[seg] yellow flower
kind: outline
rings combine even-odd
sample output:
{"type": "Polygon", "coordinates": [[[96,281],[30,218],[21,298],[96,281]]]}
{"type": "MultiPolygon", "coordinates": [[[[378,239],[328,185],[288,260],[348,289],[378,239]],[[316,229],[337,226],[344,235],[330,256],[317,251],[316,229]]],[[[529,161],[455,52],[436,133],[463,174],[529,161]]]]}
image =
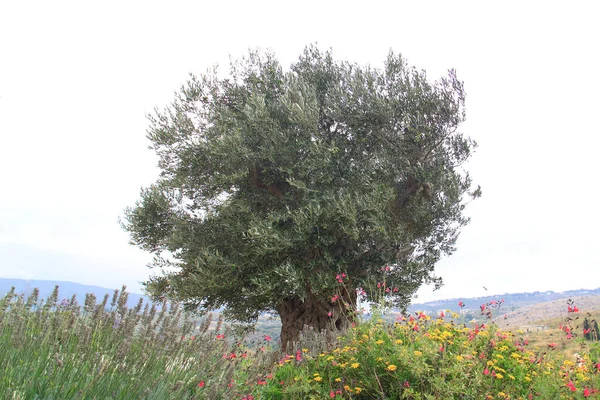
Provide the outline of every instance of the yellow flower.
{"type": "Polygon", "coordinates": [[[314,376],[314,381],[318,382],[322,381],[322,377],[318,376],[316,376],[315,378],[314,376]]]}
{"type": "Polygon", "coordinates": [[[359,367],[361,365],[358,363],[354,363],[350,365],[352,366],[351,367],[355,369],[359,367]]]}
{"type": "Polygon", "coordinates": [[[507,395],[505,393],[501,392],[499,392],[498,395],[498,397],[503,398],[507,398],[507,395]]]}
{"type": "Polygon", "coordinates": [[[497,373],[496,376],[497,379],[502,379],[503,377],[503,375],[499,373],[497,373]]]}
{"type": "Polygon", "coordinates": [[[356,394],[360,394],[363,389],[359,387],[355,387],[355,392],[356,394]]]}
{"type": "Polygon", "coordinates": [[[400,345],[404,342],[402,340],[398,339],[394,342],[398,345],[400,345]]]}
{"type": "Polygon", "coordinates": [[[349,391],[352,389],[347,385],[345,385],[344,388],[345,390],[349,391]]]}
{"type": "Polygon", "coordinates": [[[365,339],[369,339],[369,336],[365,334],[364,334],[361,336],[365,339]]]}
{"type": "Polygon", "coordinates": [[[340,379],[339,377],[335,379],[335,382],[341,382],[341,377],[340,379]]]}
{"type": "Polygon", "coordinates": [[[422,352],[421,352],[417,350],[415,352],[414,350],[414,355],[418,357],[422,355],[422,352]]]}
{"type": "Polygon", "coordinates": [[[379,359],[378,357],[376,361],[379,362],[383,360],[383,358],[379,357],[379,359]]]}
{"type": "Polygon", "coordinates": [[[458,355],[455,357],[458,362],[459,360],[459,362],[464,360],[464,358],[460,355],[458,355]]]}
{"type": "Polygon", "coordinates": [[[303,353],[307,353],[310,351],[306,348],[303,348],[302,351],[303,353]]]}
{"type": "Polygon", "coordinates": [[[391,371],[395,371],[397,368],[398,367],[392,364],[390,364],[389,366],[388,364],[387,370],[391,371]]]}
{"type": "Polygon", "coordinates": [[[377,340],[376,343],[376,344],[380,345],[384,343],[384,341],[380,339],[381,340],[377,340]]]}

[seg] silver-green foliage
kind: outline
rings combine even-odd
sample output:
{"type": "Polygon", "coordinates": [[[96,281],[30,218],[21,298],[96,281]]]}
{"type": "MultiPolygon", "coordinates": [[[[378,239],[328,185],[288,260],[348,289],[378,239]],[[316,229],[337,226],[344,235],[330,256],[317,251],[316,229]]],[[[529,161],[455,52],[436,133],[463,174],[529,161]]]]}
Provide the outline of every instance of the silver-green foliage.
{"type": "Polygon", "coordinates": [[[432,270],[442,255],[452,253],[459,229],[468,222],[463,213],[466,196],[478,197],[479,189],[471,191],[471,180],[462,167],[476,144],[456,130],[465,117],[463,85],[454,72],[432,83],[423,72],[408,65],[403,58],[390,52],[382,70],[333,59],[332,53],[309,46],[289,70],[284,70],[272,54],[256,52],[232,64],[229,75],[223,79],[214,71],[189,79],[170,106],[150,117],[148,136],[160,160],[161,175],[155,184],[143,190],[136,206],[127,209],[124,227],[130,232],[133,243],[157,255],[155,265],[166,271],[145,284],[154,297],[170,296],[192,308],[226,307],[229,315],[244,321],[254,321],[260,312],[276,310],[279,303],[291,298],[320,298],[324,303],[336,290],[335,273],[347,272],[349,288],[363,287],[369,295],[376,282],[384,280],[396,305],[403,306],[423,283],[441,283],[432,270]]]}

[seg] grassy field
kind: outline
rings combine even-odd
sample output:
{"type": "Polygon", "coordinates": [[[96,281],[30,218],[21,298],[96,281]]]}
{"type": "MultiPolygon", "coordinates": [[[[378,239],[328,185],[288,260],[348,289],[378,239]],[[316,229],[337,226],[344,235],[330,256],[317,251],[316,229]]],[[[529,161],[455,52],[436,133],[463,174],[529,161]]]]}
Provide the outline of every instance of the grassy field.
{"type": "Polygon", "coordinates": [[[147,305],[140,303],[134,308],[126,308],[127,293],[123,290],[99,300],[89,294],[81,305],[76,298],[61,299],[57,288],[48,299],[38,299],[36,292],[27,298],[12,292],[0,301],[0,397],[7,399],[324,399],[551,399],[598,398],[600,386],[600,351],[597,344],[582,339],[580,321],[585,315],[585,310],[572,311],[574,303],[566,305],[563,319],[542,321],[550,327],[542,332],[500,329],[489,320],[476,322],[468,326],[455,323],[460,316],[450,313],[434,318],[419,312],[387,322],[377,317],[358,323],[349,331],[341,333],[333,343],[325,341],[319,333],[306,334],[290,354],[281,354],[269,336],[242,336],[219,319],[193,318],[174,305],[147,305]],[[573,357],[575,350],[580,354],[579,360],[573,357]]]}

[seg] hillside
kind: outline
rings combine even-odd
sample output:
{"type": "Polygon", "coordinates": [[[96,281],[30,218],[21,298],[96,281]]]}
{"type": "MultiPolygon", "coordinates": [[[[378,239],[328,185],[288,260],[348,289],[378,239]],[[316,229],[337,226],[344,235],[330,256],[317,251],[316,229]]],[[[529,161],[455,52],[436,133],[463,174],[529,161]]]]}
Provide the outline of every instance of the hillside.
{"type": "Polygon", "coordinates": [[[560,319],[568,317],[566,299],[570,298],[579,309],[581,315],[600,309],[600,295],[586,295],[582,296],[575,296],[533,304],[516,309],[516,310],[498,315],[494,320],[501,329],[520,329],[525,331],[528,329],[534,329],[538,326],[550,325],[556,318],[560,319]]]}
{"type": "Polygon", "coordinates": [[[500,311],[503,314],[531,305],[565,299],[578,297],[595,296],[600,296],[600,288],[594,289],[582,289],[559,292],[550,291],[540,292],[509,293],[472,298],[457,298],[421,303],[416,303],[410,306],[409,311],[424,311],[435,314],[438,310],[447,309],[457,312],[461,309],[457,304],[462,301],[465,305],[463,311],[469,310],[473,312],[478,312],[480,305],[494,301],[504,300],[500,311]]]}

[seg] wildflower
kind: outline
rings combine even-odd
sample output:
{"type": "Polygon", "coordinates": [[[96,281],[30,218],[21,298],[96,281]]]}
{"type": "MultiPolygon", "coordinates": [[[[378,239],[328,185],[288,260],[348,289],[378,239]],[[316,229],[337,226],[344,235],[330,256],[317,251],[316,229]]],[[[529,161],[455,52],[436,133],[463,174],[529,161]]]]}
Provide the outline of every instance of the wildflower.
{"type": "Polygon", "coordinates": [[[262,379],[259,379],[257,382],[258,385],[266,385],[267,381],[266,383],[266,380],[262,379]]]}
{"type": "Polygon", "coordinates": [[[268,335],[265,335],[264,338],[265,341],[271,341],[272,339],[272,337],[268,335]]]}
{"type": "Polygon", "coordinates": [[[334,398],[336,395],[334,391],[330,391],[329,397],[332,398],[334,398]]]}
{"type": "Polygon", "coordinates": [[[398,366],[392,364],[388,365],[387,370],[392,371],[394,371],[398,368],[396,367],[398,366]]]}
{"type": "Polygon", "coordinates": [[[330,319],[333,315],[332,311],[329,311],[328,313],[328,317],[330,317],[330,319]]]}
{"type": "Polygon", "coordinates": [[[422,355],[422,352],[421,352],[417,350],[415,352],[414,350],[414,355],[418,357],[422,355]]]}
{"type": "Polygon", "coordinates": [[[461,309],[462,308],[465,306],[464,302],[460,301],[459,301],[458,305],[461,309]]]}
{"type": "Polygon", "coordinates": [[[337,295],[334,295],[331,299],[331,303],[334,303],[340,298],[339,295],[335,294],[337,295]]]}
{"type": "Polygon", "coordinates": [[[577,390],[575,386],[572,381],[569,381],[569,383],[565,385],[573,392],[575,392],[577,390]]]}
{"type": "Polygon", "coordinates": [[[398,345],[400,345],[404,342],[402,340],[398,339],[394,342],[398,345]]]}
{"type": "Polygon", "coordinates": [[[302,351],[298,350],[295,357],[296,361],[301,362],[302,360],[301,352],[302,351]]]}
{"type": "Polygon", "coordinates": [[[322,381],[323,378],[319,376],[315,376],[317,377],[314,377],[314,381],[318,382],[322,381]]]}
{"type": "Polygon", "coordinates": [[[410,388],[410,385],[408,381],[405,381],[403,385],[405,388],[410,388]]]}
{"type": "Polygon", "coordinates": [[[363,389],[359,387],[355,387],[355,392],[356,394],[360,394],[363,389]]]}
{"type": "Polygon", "coordinates": [[[379,345],[383,344],[384,342],[384,341],[380,339],[381,340],[377,340],[375,343],[379,345]]]}
{"type": "Polygon", "coordinates": [[[354,369],[356,369],[361,365],[358,363],[354,363],[352,365],[351,363],[351,367],[354,369]]]}
{"type": "Polygon", "coordinates": [[[217,334],[216,337],[216,339],[223,339],[225,338],[224,334],[217,334]]]}
{"type": "Polygon", "coordinates": [[[200,381],[197,386],[201,388],[203,388],[205,386],[205,382],[204,381],[200,381]]]}
{"type": "Polygon", "coordinates": [[[490,373],[487,367],[486,367],[483,372],[484,375],[489,375],[490,373]]]}
{"type": "Polygon", "coordinates": [[[503,379],[503,375],[499,373],[497,373],[496,376],[497,379],[503,379]]]}

